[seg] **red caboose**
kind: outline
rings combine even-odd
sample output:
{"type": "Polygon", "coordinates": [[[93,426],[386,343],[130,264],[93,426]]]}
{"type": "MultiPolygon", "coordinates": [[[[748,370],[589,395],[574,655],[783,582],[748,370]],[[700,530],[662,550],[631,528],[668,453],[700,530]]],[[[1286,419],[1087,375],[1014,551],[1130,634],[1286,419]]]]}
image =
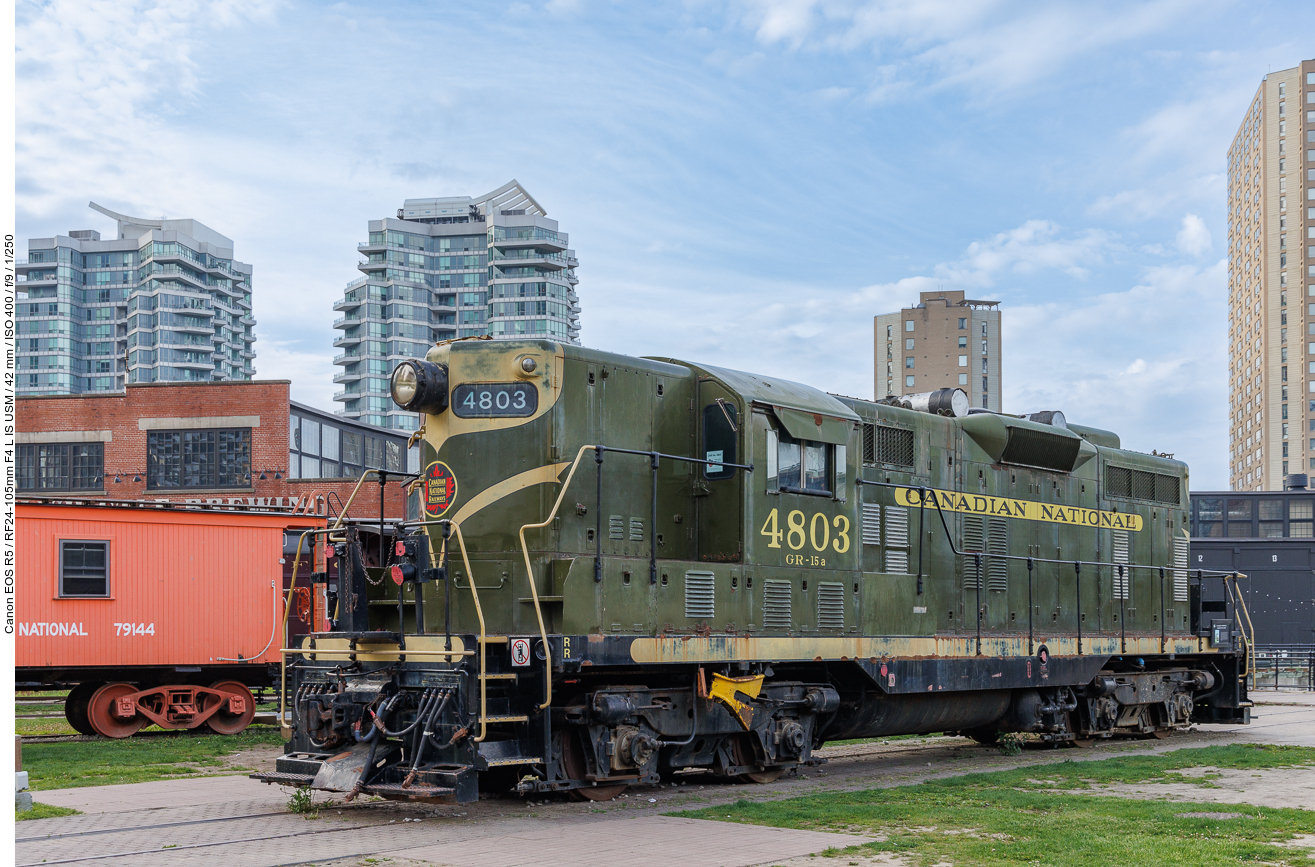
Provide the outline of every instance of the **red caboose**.
{"type": "Polygon", "coordinates": [[[270,666],[278,663],[284,620],[285,531],[324,526],[324,519],[281,511],[247,511],[151,502],[108,502],[72,504],[22,501],[17,505],[16,680],[21,683],[77,683],[66,701],[66,716],[77,731],[123,738],[152,723],[168,728],[194,728],[204,724],[223,734],[244,730],[255,714],[251,687],[270,683],[270,666]]]}

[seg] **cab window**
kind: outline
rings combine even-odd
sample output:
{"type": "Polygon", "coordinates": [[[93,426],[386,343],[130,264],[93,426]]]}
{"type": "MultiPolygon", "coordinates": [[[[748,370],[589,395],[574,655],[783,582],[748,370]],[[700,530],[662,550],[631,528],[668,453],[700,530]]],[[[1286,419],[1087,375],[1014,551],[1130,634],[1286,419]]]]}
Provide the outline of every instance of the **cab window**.
{"type": "Polygon", "coordinates": [[[709,462],[704,468],[705,479],[718,480],[732,478],[736,472],[733,468],[723,465],[737,463],[736,445],[738,426],[737,408],[732,404],[724,400],[709,404],[704,408],[703,415],[704,460],[709,462]]]}
{"type": "Polygon", "coordinates": [[[779,491],[832,496],[831,486],[833,447],[829,444],[808,440],[796,440],[784,431],[769,431],[767,448],[775,453],[776,475],[776,486],[779,491]]]}

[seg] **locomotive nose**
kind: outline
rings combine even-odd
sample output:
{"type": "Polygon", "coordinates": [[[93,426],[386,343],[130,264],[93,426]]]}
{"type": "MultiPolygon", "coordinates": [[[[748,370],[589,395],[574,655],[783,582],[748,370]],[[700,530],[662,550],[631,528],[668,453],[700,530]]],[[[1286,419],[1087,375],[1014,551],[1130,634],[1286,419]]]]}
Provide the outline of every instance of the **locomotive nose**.
{"type": "Polygon", "coordinates": [[[414,359],[399,363],[393,372],[390,383],[390,390],[393,401],[404,410],[434,414],[442,413],[448,407],[448,372],[447,365],[414,359]]]}

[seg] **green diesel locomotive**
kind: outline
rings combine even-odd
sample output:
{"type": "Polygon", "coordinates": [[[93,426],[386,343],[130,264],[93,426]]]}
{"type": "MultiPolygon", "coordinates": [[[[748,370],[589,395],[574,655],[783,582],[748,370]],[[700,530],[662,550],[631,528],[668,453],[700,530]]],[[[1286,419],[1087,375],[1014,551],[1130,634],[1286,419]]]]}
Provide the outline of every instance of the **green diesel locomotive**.
{"type": "Polygon", "coordinates": [[[291,740],[268,781],[406,799],[466,802],[484,791],[557,792],[598,800],[689,768],[762,783],[815,760],[812,752],[827,740],[951,731],[989,742],[1002,732],[1029,732],[1056,744],[1119,736],[1162,736],[1190,722],[1246,722],[1247,650],[1233,610],[1201,612],[1200,582],[1222,579],[1187,569],[1188,477],[1184,463],[1122,449],[1114,433],[1067,423],[1060,412],[1020,417],[968,409],[959,390],[873,402],[832,395],[791,381],[668,359],[630,357],[550,342],[468,339],[442,344],[393,372],[393,400],[421,414],[420,517],[379,563],[369,564],[354,531],[329,536],[339,555],[315,578],[328,583],[333,630],[308,636],[286,651],[291,740]]]}

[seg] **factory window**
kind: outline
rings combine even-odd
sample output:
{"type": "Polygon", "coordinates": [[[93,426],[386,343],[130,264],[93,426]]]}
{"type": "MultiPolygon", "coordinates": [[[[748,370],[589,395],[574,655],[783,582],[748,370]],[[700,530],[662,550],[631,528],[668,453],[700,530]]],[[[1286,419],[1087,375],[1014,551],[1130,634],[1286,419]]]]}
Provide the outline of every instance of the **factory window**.
{"type": "Polygon", "coordinates": [[[958,328],[962,330],[967,328],[967,324],[968,322],[967,318],[958,318],[958,328]]]}
{"type": "Polygon", "coordinates": [[[198,488],[233,488],[248,487],[251,483],[251,428],[148,432],[147,444],[147,489],[198,488]]]}
{"type": "Polygon", "coordinates": [[[966,348],[968,338],[965,336],[960,336],[958,339],[958,346],[961,348],[966,348]]]}
{"type": "Polygon", "coordinates": [[[103,489],[103,442],[80,444],[20,444],[17,448],[17,481],[19,491],[75,491],[98,490],[103,489]]]}
{"type": "Polygon", "coordinates": [[[905,350],[913,350],[915,345],[915,340],[912,338],[907,338],[905,342],[905,350]]]}
{"type": "Polygon", "coordinates": [[[968,374],[958,374],[958,384],[965,387],[968,383],[968,374]]]}
{"type": "Polygon", "coordinates": [[[1196,526],[1194,535],[1205,537],[1223,537],[1224,500],[1216,498],[1193,498],[1193,505],[1195,510],[1196,526]]]}
{"type": "Polygon", "coordinates": [[[915,365],[915,358],[911,356],[905,357],[905,369],[913,369],[915,365]]]}
{"type": "Polygon", "coordinates": [[[982,372],[985,373],[987,372],[987,358],[983,357],[981,360],[982,372]]]}
{"type": "Polygon", "coordinates": [[[1288,504],[1289,510],[1289,536],[1299,538],[1310,538],[1315,535],[1315,524],[1312,520],[1315,515],[1315,506],[1309,498],[1290,499],[1288,504]]]}
{"type": "Polygon", "coordinates": [[[906,332],[910,332],[914,331],[915,325],[914,320],[905,320],[905,328],[906,332]]]}
{"type": "Polygon", "coordinates": [[[60,597],[109,597],[109,541],[60,540],[59,593],[60,597]]]}
{"type": "Polygon", "coordinates": [[[906,387],[913,387],[915,384],[915,375],[907,375],[905,378],[905,383],[906,387]]]}
{"type": "Polygon", "coordinates": [[[968,355],[958,355],[958,367],[966,367],[968,364],[968,355]]]}
{"type": "Polygon", "coordinates": [[[886,329],[886,336],[888,340],[892,338],[892,333],[893,327],[888,325],[886,329]]]}

